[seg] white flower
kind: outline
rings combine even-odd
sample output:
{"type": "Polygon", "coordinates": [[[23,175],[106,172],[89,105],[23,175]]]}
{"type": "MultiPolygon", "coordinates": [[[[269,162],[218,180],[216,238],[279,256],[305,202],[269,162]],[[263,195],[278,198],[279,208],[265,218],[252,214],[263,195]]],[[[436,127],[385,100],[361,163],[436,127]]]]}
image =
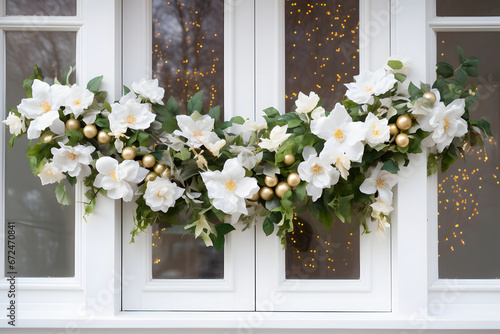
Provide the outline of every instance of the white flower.
{"type": "Polygon", "coordinates": [[[64,113],[66,115],[73,113],[77,119],[83,112],[87,108],[93,103],[94,93],[90,92],[88,89],[80,87],[75,83],[70,89],[64,103],[65,108],[64,113]]]}
{"type": "Polygon", "coordinates": [[[323,149],[319,156],[321,160],[323,160],[331,164],[335,165],[339,172],[342,177],[347,180],[349,174],[349,170],[351,165],[351,161],[343,151],[341,146],[334,141],[330,140],[325,143],[325,144],[323,149]]]}
{"type": "Polygon", "coordinates": [[[224,139],[218,139],[218,136],[217,138],[218,140],[212,143],[213,142],[205,142],[204,145],[213,156],[219,157],[220,153],[220,149],[221,149],[226,145],[226,141],[224,139]]]}
{"type": "MultiPolygon", "coordinates": [[[[408,102],[407,105],[410,108],[409,111],[416,116],[424,116],[428,114],[433,108],[435,104],[431,101],[425,98],[422,97],[413,102],[408,102]]],[[[434,93],[436,97],[436,103],[439,103],[440,99],[440,94],[438,90],[432,88],[430,92],[434,93]]]]}
{"type": "Polygon", "coordinates": [[[207,143],[213,143],[217,142],[220,138],[213,132],[214,124],[214,119],[208,115],[204,115],[200,117],[195,121],[192,117],[185,115],[178,115],[176,117],[178,125],[181,131],[175,129],[174,134],[181,136],[187,139],[186,145],[190,147],[198,148],[207,143]]]}
{"type": "Polygon", "coordinates": [[[81,114],[83,122],[86,124],[92,124],[96,121],[97,115],[98,115],[102,112],[99,110],[93,109],[90,109],[86,110],[81,114]]]}
{"type": "Polygon", "coordinates": [[[63,145],[65,144],[60,144],[61,148],[52,148],[51,151],[53,155],[53,163],[63,172],[68,172],[69,175],[73,177],[82,177],[86,176],[90,174],[90,169],[89,165],[93,159],[91,155],[96,149],[92,146],[78,145],[74,147],[63,145]]]}
{"type": "Polygon", "coordinates": [[[184,227],[186,230],[194,226],[195,226],[195,238],[201,237],[204,240],[206,247],[213,246],[212,239],[208,236],[211,234],[217,235],[216,231],[211,224],[207,221],[206,217],[202,214],[198,220],[192,223],[187,225],[184,227]]]}
{"type": "Polygon", "coordinates": [[[385,70],[390,72],[393,73],[401,73],[405,75],[409,75],[411,69],[412,63],[409,58],[405,57],[399,58],[394,56],[390,56],[392,57],[389,57],[388,61],[393,60],[400,61],[403,65],[401,69],[394,70],[386,63],[384,67],[385,70]]]}
{"type": "Polygon", "coordinates": [[[96,168],[99,173],[96,177],[94,184],[97,187],[101,187],[106,190],[109,198],[116,199],[124,198],[122,199],[127,202],[132,200],[134,192],[131,184],[136,184],[142,181],[149,171],[149,170],[141,167],[137,161],[131,160],[126,160],[119,164],[118,161],[110,157],[101,157],[96,162],[96,168]]]}
{"type": "Polygon", "coordinates": [[[368,130],[366,136],[365,140],[372,148],[378,145],[389,141],[390,137],[390,128],[388,125],[388,119],[384,118],[380,119],[372,113],[370,112],[365,120],[365,123],[368,130]]]}
{"type": "Polygon", "coordinates": [[[392,200],[393,196],[392,189],[397,182],[397,175],[381,169],[383,165],[382,162],[379,162],[376,167],[372,167],[369,171],[371,172],[370,177],[366,178],[359,188],[362,193],[369,194],[373,194],[378,191],[378,194],[381,200],[386,203],[392,204],[392,200]]]}
{"type": "Polygon", "coordinates": [[[379,229],[383,232],[386,228],[390,227],[390,225],[387,218],[392,211],[393,211],[393,207],[389,204],[383,201],[379,198],[377,198],[376,202],[372,203],[370,206],[373,210],[371,215],[372,217],[373,218],[377,220],[379,229]]]}
{"type": "Polygon", "coordinates": [[[4,120],[3,119],[3,123],[7,125],[9,128],[10,133],[15,136],[18,136],[22,134],[26,131],[25,117],[22,114],[20,118],[15,114],[13,112],[9,112],[9,113],[8,117],[4,120]]]}
{"type": "Polygon", "coordinates": [[[422,117],[417,118],[417,121],[425,132],[426,131],[432,132],[431,138],[436,143],[438,151],[441,153],[452,142],[455,137],[461,137],[467,133],[467,123],[462,117],[465,111],[465,99],[456,99],[447,106],[442,102],[436,102],[428,114],[422,117]]]}
{"type": "Polygon", "coordinates": [[[324,188],[328,188],[337,183],[339,179],[339,172],[329,163],[317,156],[315,149],[310,146],[304,147],[303,153],[304,161],[299,164],[298,171],[300,178],[308,183],[306,187],[307,194],[312,197],[312,201],[316,201],[320,197],[324,188]]]}
{"type": "Polygon", "coordinates": [[[241,135],[242,139],[247,143],[252,133],[255,133],[263,129],[267,129],[267,123],[264,118],[261,117],[257,122],[251,121],[252,120],[247,120],[242,124],[233,123],[233,125],[225,130],[227,133],[231,133],[237,135],[241,135]]]}
{"type": "Polygon", "coordinates": [[[334,109],[329,116],[320,118],[312,121],[311,124],[311,132],[323,140],[335,142],[351,161],[360,162],[362,158],[364,147],[363,141],[366,137],[367,129],[365,124],[361,122],[353,122],[344,106],[339,103],[337,103],[334,109]]]}
{"type": "Polygon", "coordinates": [[[248,213],[246,206],[245,199],[250,198],[260,189],[255,178],[245,177],[245,169],[239,164],[237,159],[228,159],[225,163],[222,171],[212,171],[201,173],[202,178],[208,191],[208,197],[213,200],[213,206],[227,214],[239,217],[242,214],[247,215],[248,213]]]}
{"type": "Polygon", "coordinates": [[[148,181],[144,197],[146,204],[154,211],[162,211],[166,213],[168,209],[174,206],[177,199],[178,199],[182,196],[184,192],[183,188],[179,187],[168,179],[160,177],[158,177],[153,181],[148,181]]]}
{"type": "Polygon", "coordinates": [[[131,98],[130,93],[121,98],[120,103],[114,103],[112,106],[112,111],[108,118],[110,125],[111,132],[119,131],[125,133],[128,128],[136,130],[144,130],[150,127],[151,123],[155,120],[155,114],[151,112],[149,104],[140,103],[139,99],[131,98]]]}
{"type": "Polygon", "coordinates": [[[306,114],[314,110],[319,102],[320,98],[319,97],[316,93],[312,92],[310,92],[309,96],[308,96],[301,92],[299,92],[298,98],[295,102],[296,107],[297,107],[295,111],[302,114],[306,114]]]}
{"type": "Polygon", "coordinates": [[[246,147],[242,146],[231,145],[230,149],[229,151],[234,154],[238,154],[237,159],[240,165],[249,170],[253,169],[255,166],[261,162],[263,155],[263,151],[256,154],[254,153],[255,147],[251,146],[246,147]]]}
{"type": "Polygon", "coordinates": [[[54,121],[59,119],[59,115],[58,110],[65,100],[70,89],[69,87],[56,84],[51,86],[46,83],[39,80],[35,79],[32,86],[32,98],[27,98],[23,99],[18,107],[18,111],[27,118],[32,120],[28,129],[27,136],[28,139],[37,139],[42,131],[51,126],[54,122],[54,121]]]}
{"type": "Polygon", "coordinates": [[[174,150],[178,152],[179,151],[184,147],[184,142],[180,139],[178,137],[174,136],[171,134],[164,133],[160,138],[161,141],[174,150]]]}
{"type": "Polygon", "coordinates": [[[264,138],[262,138],[260,143],[258,145],[262,148],[267,149],[272,152],[277,152],[281,144],[292,135],[290,134],[286,134],[288,128],[288,124],[283,126],[276,126],[272,129],[268,139],[264,138]]]}
{"type": "Polygon", "coordinates": [[[42,186],[43,185],[50,184],[58,182],[59,182],[66,177],[65,176],[61,170],[53,163],[49,163],[45,164],[42,170],[38,176],[40,177],[42,186]]]}
{"type": "Polygon", "coordinates": [[[322,107],[316,107],[311,113],[311,117],[313,120],[318,119],[322,117],[325,117],[325,109],[322,107]]]}
{"type": "Polygon", "coordinates": [[[158,86],[158,79],[153,79],[147,80],[143,78],[138,82],[132,82],[132,90],[143,98],[148,99],[151,103],[155,103],[163,105],[164,89],[158,86]]]}
{"type": "Polygon", "coordinates": [[[353,101],[359,104],[365,104],[363,103],[372,104],[374,101],[374,96],[384,94],[394,87],[394,85],[397,81],[393,74],[387,74],[384,69],[380,69],[374,72],[366,71],[354,77],[355,81],[354,83],[344,84],[347,88],[346,96],[353,101]]]}

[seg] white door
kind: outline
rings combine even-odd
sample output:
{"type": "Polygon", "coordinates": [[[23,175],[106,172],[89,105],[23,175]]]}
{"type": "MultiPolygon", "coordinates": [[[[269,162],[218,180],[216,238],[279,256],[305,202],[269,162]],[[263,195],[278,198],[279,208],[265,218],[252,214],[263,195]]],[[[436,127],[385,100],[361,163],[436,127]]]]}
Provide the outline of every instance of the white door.
{"type": "MultiPolygon", "coordinates": [[[[247,118],[259,117],[265,107],[274,106],[282,111],[291,109],[297,89],[323,89],[323,93],[336,97],[325,100],[325,107],[333,109],[333,101],[342,98],[342,83],[350,81],[359,71],[381,67],[389,54],[389,21],[376,13],[389,13],[389,0],[333,2],[324,8],[316,8],[308,2],[249,0],[221,1],[155,1],[140,2],[126,0],[124,4],[124,81],[126,85],[144,76],[157,76],[178,99],[184,98],[195,80],[209,93],[208,103],[216,101],[223,104],[225,120],[237,115],[247,118]],[[223,99],[220,95],[214,73],[223,69],[223,99]],[[302,87],[284,79],[295,78],[310,85],[302,87]],[[305,56],[317,69],[308,70],[309,66],[298,60],[305,56]],[[203,70],[203,59],[207,60],[213,71],[203,70]],[[328,84],[328,90],[324,89],[323,81],[328,76],[332,77],[328,84]],[[301,52],[294,53],[298,44],[305,44],[301,52]],[[210,80],[201,80],[204,75],[212,76],[210,80]],[[321,15],[323,27],[316,23],[321,15]],[[223,54],[216,55],[222,44],[223,54]],[[313,80],[323,80],[310,87],[313,80]]],[[[328,232],[306,216],[298,216],[298,224],[312,223],[312,230],[302,233],[306,228],[296,228],[296,237],[315,237],[306,248],[300,250],[290,244],[285,252],[276,236],[265,237],[261,225],[242,231],[239,225],[227,240],[223,253],[219,255],[187,238],[179,239],[183,232],[158,227],[136,238],[135,244],[130,244],[129,232],[133,226],[134,204],[125,204],[123,208],[123,271],[125,276],[134,278],[123,286],[123,310],[236,310],[319,311],[391,311],[391,297],[390,232],[383,237],[376,234],[364,235],[353,225],[338,223],[328,232]],[[214,272],[203,271],[208,260],[214,272]]]]}

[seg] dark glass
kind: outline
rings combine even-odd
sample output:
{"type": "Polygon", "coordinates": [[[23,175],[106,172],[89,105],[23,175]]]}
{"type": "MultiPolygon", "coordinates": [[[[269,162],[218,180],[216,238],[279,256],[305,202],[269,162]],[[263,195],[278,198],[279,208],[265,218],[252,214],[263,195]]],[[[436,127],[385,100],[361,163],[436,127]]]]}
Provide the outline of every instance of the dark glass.
{"type": "Polygon", "coordinates": [[[6,15],[17,16],[76,16],[76,0],[6,0],[5,5],[6,15]]]}
{"type": "Polygon", "coordinates": [[[201,238],[195,239],[193,235],[187,233],[182,226],[176,226],[168,228],[162,228],[157,224],[153,226],[152,245],[152,262],[153,260],[152,271],[153,279],[217,279],[224,278],[224,252],[218,252],[212,247],[206,247],[204,242],[201,238]]]}
{"type": "Polygon", "coordinates": [[[285,0],[285,53],[286,85],[285,89],[286,97],[286,112],[295,111],[295,101],[300,91],[308,95],[312,90],[322,98],[325,109],[329,110],[333,109],[335,103],[340,101],[346,92],[345,83],[353,82],[353,76],[358,74],[359,70],[359,1],[357,0],[311,2],[306,0],[285,0]]]}
{"type": "Polygon", "coordinates": [[[500,16],[500,2],[497,0],[479,0],[472,2],[469,0],[436,0],[436,15],[439,16],[500,16]]]}
{"type": "Polygon", "coordinates": [[[165,97],[173,96],[179,103],[181,109],[184,113],[186,101],[199,90],[204,90],[204,108],[213,107],[224,103],[224,2],[219,0],[175,0],[171,1],[161,0],[153,0],[153,70],[153,78],[158,78],[160,84],[165,90],[165,97]]]}
{"type": "Polygon", "coordinates": [[[360,275],[360,264],[359,243],[360,236],[358,224],[354,223],[350,224],[344,223],[337,219],[334,220],[332,228],[328,231],[307,211],[299,215],[294,218],[294,231],[287,236],[286,262],[286,279],[359,279],[360,275]]]}
{"type": "MultiPolygon", "coordinates": [[[[8,141],[12,135],[5,129],[5,223],[15,222],[16,237],[15,242],[16,269],[18,277],[74,277],[75,210],[73,205],[63,206],[57,202],[54,191],[55,185],[42,186],[39,177],[33,175],[29,167],[29,160],[25,157],[28,140],[24,137],[15,141],[14,148],[9,152],[8,141]]],[[[38,64],[42,72],[42,77],[49,78],[60,77],[65,69],[75,65],[76,41],[76,32],[23,32],[7,31],[5,35],[6,51],[6,107],[16,109],[22,98],[27,97],[22,86],[23,80],[33,74],[33,65],[38,64]]],[[[68,189],[73,204],[74,202],[74,190],[68,189]]]]}
{"type": "Polygon", "coordinates": [[[484,118],[490,122],[493,135],[485,144],[485,148],[467,149],[465,159],[460,159],[445,173],[439,175],[439,278],[482,279],[500,278],[500,253],[497,246],[500,233],[500,225],[498,219],[500,215],[500,182],[499,175],[500,157],[497,142],[500,137],[500,66],[497,55],[499,50],[500,32],[439,32],[437,36],[438,40],[438,61],[446,61],[458,67],[456,44],[463,48],[465,56],[475,56],[481,59],[482,63],[479,67],[481,77],[473,78],[479,89],[480,99],[476,110],[471,111],[472,118],[477,119],[484,118]]]}

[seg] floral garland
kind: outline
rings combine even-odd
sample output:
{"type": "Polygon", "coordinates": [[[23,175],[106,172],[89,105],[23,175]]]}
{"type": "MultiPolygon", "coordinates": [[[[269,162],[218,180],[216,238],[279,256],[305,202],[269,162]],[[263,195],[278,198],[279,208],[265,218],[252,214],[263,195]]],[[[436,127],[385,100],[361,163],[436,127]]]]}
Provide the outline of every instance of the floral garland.
{"type": "Polygon", "coordinates": [[[51,85],[44,82],[36,65],[34,75],[24,81],[27,96],[5,120],[12,134],[11,148],[15,138],[25,135],[31,140],[27,155],[33,173],[39,176],[43,185],[57,182],[56,197],[61,204],[70,204],[64,180],[72,186],[82,179],[86,188],[85,215],[92,213],[99,194],[129,202],[136,196],[136,224],[131,239],[152,224],[183,225],[186,230],[218,249],[223,248],[225,235],[235,229],[234,224],[239,221],[249,226],[260,221],[267,236],[275,232],[284,241],[287,232],[293,231],[293,215],[307,208],[328,229],[335,215],[343,222],[351,222],[354,213],[367,233],[369,221],[374,220],[382,230],[389,226],[393,197],[392,188],[397,184],[397,172],[410,164],[410,154],[421,153],[423,146],[436,146],[438,153],[430,153],[427,172],[445,171],[464,150],[465,144],[475,146],[491,135],[489,122],[469,119],[469,109],[478,99],[476,86],[468,83],[469,77],[477,77],[480,60],[474,57],[465,58],[458,47],[460,64],[457,69],[446,63],[437,64],[438,79],[432,85],[404,85],[409,68],[406,61],[389,60],[385,67],[374,72],[365,72],[355,77],[355,82],[348,84],[345,98],[329,112],[325,110],[318,95],[299,93],[295,112],[281,114],[274,108],[266,108],[264,119],[256,122],[237,117],[225,122],[221,121],[219,106],[203,112],[201,91],[192,96],[187,105],[188,115],[179,114],[178,104],[172,97],[163,103],[164,91],[155,80],[142,80],[133,84],[118,101],[111,104],[106,101],[107,92],[99,90],[103,76],[92,79],[85,88],[67,82],[68,75],[51,85]]]}

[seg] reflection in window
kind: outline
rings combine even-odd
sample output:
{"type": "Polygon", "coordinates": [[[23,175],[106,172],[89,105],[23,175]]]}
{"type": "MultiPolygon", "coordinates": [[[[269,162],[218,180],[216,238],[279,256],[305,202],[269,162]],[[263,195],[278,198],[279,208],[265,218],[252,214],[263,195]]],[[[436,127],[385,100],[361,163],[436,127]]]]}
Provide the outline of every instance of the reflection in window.
{"type": "Polygon", "coordinates": [[[216,0],[175,0],[171,1],[161,0],[153,0],[153,78],[157,78],[165,90],[165,97],[173,96],[180,104],[181,110],[185,110],[185,104],[188,98],[200,90],[204,90],[204,108],[212,107],[223,104],[224,52],[224,1],[216,0]]]}
{"type": "Polygon", "coordinates": [[[5,5],[6,15],[19,16],[76,16],[76,0],[6,0],[5,5]]]}
{"type": "Polygon", "coordinates": [[[359,248],[359,240],[360,236],[358,224],[354,222],[350,224],[344,223],[335,218],[332,228],[327,232],[325,228],[307,211],[299,215],[294,218],[294,231],[287,236],[286,262],[286,279],[359,279],[360,275],[359,248]]]}
{"type": "Polygon", "coordinates": [[[439,16],[500,16],[500,2],[497,0],[486,0],[474,1],[473,3],[469,0],[436,0],[436,15],[439,16]]]}
{"type": "Polygon", "coordinates": [[[500,225],[497,220],[500,215],[500,159],[497,141],[500,136],[500,68],[497,57],[500,32],[438,32],[438,61],[446,61],[457,67],[456,45],[461,45],[466,56],[477,56],[483,61],[479,68],[481,76],[474,79],[479,89],[480,97],[477,110],[472,111],[475,119],[484,118],[490,122],[493,135],[485,144],[485,148],[466,149],[465,159],[460,159],[445,173],[439,175],[439,278],[481,279],[500,278],[500,253],[497,248],[500,225]]]}
{"type": "Polygon", "coordinates": [[[200,238],[195,239],[193,235],[187,234],[182,225],[165,228],[158,224],[153,225],[152,243],[153,249],[152,254],[153,268],[152,273],[154,279],[211,279],[224,278],[224,253],[216,251],[213,247],[206,247],[204,241],[200,238]]]}
{"type": "MultiPolygon", "coordinates": [[[[74,223],[75,217],[74,206],[59,206],[54,193],[55,185],[42,187],[40,179],[32,174],[25,154],[28,141],[25,137],[16,140],[14,148],[5,156],[5,222],[15,222],[16,236],[16,269],[19,277],[74,277],[74,223]]],[[[5,35],[6,51],[6,108],[15,108],[26,95],[22,85],[24,79],[32,75],[34,64],[38,64],[42,71],[42,77],[51,78],[62,75],[64,69],[75,65],[76,34],[72,32],[23,32],[7,31],[5,35]]],[[[10,132],[6,131],[4,152],[8,151],[10,132]]],[[[73,192],[69,191],[73,204],[74,200],[73,192]]]]}
{"type": "Polygon", "coordinates": [[[323,100],[323,104],[327,110],[333,109],[335,103],[341,100],[346,90],[344,83],[352,82],[352,77],[358,74],[359,68],[359,0],[329,1],[285,0],[285,29],[286,109],[287,113],[295,110],[295,101],[300,91],[307,94],[312,91],[316,92],[323,100]]]}

